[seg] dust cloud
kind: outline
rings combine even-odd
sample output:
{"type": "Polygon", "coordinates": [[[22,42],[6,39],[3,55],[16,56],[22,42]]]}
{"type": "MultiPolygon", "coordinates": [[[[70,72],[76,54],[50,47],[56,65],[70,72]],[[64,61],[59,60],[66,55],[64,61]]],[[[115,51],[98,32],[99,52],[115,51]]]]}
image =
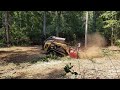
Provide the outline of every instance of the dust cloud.
{"type": "Polygon", "coordinates": [[[105,38],[99,33],[97,32],[98,33],[89,34],[88,37],[88,47],[96,46],[97,47],[104,47],[106,44],[105,38]]]}
{"type": "Polygon", "coordinates": [[[106,41],[104,37],[98,33],[92,33],[94,34],[89,34],[88,37],[88,42],[86,50],[85,48],[81,51],[79,53],[80,58],[88,58],[86,59],[90,58],[94,58],[103,57],[102,49],[100,49],[106,45],[106,41]]]}

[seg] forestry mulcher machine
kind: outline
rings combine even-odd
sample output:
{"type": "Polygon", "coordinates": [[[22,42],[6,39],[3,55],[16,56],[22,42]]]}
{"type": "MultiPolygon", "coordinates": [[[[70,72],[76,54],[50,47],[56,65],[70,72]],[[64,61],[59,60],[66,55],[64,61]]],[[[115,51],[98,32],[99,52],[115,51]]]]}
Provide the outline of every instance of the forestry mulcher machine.
{"type": "Polygon", "coordinates": [[[58,37],[54,36],[51,36],[45,40],[44,43],[44,49],[46,52],[46,54],[55,54],[59,56],[64,56],[69,55],[70,50],[69,52],[70,48],[69,47],[65,42],[65,38],[58,37]]]}
{"type": "Polygon", "coordinates": [[[67,56],[68,55],[72,58],[78,58],[76,59],[80,58],[78,54],[80,46],[80,43],[78,43],[78,45],[76,49],[75,49],[70,46],[65,42],[65,38],[58,37],[54,36],[51,36],[45,40],[44,43],[44,49],[46,52],[46,54],[50,54],[60,56],[67,56]]]}

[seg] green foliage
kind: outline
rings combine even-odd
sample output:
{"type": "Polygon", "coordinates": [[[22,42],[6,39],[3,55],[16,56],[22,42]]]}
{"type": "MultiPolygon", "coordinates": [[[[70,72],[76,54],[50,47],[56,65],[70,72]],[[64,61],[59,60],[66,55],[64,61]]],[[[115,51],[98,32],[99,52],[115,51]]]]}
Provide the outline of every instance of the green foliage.
{"type": "Polygon", "coordinates": [[[115,41],[115,45],[119,46],[120,48],[120,39],[118,39],[115,41]]]}
{"type": "Polygon", "coordinates": [[[102,19],[104,31],[102,31],[104,35],[107,39],[109,41],[112,43],[114,43],[119,36],[118,33],[120,31],[118,31],[120,27],[120,22],[118,16],[119,16],[119,12],[117,11],[103,11],[101,15],[98,17],[102,19]]]}
{"type": "Polygon", "coordinates": [[[72,69],[73,67],[74,66],[70,64],[72,63],[68,64],[64,67],[64,70],[66,73],[70,73],[74,75],[78,75],[79,74],[72,69]]]}
{"type": "Polygon", "coordinates": [[[117,12],[115,11],[108,11],[104,12],[100,17],[103,18],[103,21],[105,25],[104,24],[104,28],[106,28],[117,27],[119,24],[119,20],[115,17],[117,17],[117,12]]]}
{"type": "MultiPolygon", "coordinates": [[[[10,38],[12,45],[29,45],[42,44],[42,40],[41,37],[43,34],[43,16],[44,11],[12,11],[11,10],[9,19],[10,25],[10,38]]],[[[77,42],[75,41],[84,42],[85,24],[85,11],[47,11],[46,14],[46,38],[50,36],[56,35],[57,32],[56,32],[58,29],[58,34],[60,37],[64,37],[68,43],[74,44],[77,42]]],[[[114,27],[114,32],[115,40],[120,37],[120,30],[119,32],[120,26],[120,12],[118,11],[89,11],[88,24],[88,34],[91,33],[98,31],[99,32],[103,34],[107,39],[109,42],[111,39],[111,27],[114,27]]],[[[1,45],[6,43],[5,36],[6,38],[4,27],[4,11],[1,11],[0,14],[0,41],[1,45]]]]}
{"type": "Polygon", "coordinates": [[[4,28],[1,28],[0,31],[0,47],[6,46],[5,45],[5,41],[4,32],[4,28]]]}
{"type": "Polygon", "coordinates": [[[64,67],[64,71],[67,73],[71,72],[70,68],[71,70],[73,66],[71,66],[71,62],[68,66],[68,64],[64,67]]]}

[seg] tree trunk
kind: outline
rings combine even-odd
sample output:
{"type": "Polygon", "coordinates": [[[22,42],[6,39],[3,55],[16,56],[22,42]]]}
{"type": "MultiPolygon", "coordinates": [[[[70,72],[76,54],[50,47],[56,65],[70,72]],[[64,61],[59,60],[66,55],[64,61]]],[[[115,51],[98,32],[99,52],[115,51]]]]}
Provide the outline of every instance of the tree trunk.
{"type": "Polygon", "coordinates": [[[43,24],[43,34],[41,39],[42,41],[42,49],[44,49],[44,41],[46,38],[46,11],[44,11],[43,24]]]}
{"type": "Polygon", "coordinates": [[[117,39],[118,37],[117,33],[118,34],[117,30],[119,29],[115,28],[114,31],[114,43],[117,39]]]}
{"type": "Polygon", "coordinates": [[[22,11],[20,11],[19,14],[20,23],[20,27],[19,27],[21,31],[21,25],[22,15],[21,17],[22,11]]]}
{"type": "Polygon", "coordinates": [[[86,13],[86,18],[85,31],[85,49],[87,46],[87,37],[88,25],[88,10],[86,13]]]}
{"type": "Polygon", "coordinates": [[[61,11],[57,12],[59,11],[56,12],[57,18],[56,22],[57,20],[56,25],[57,23],[56,30],[56,36],[59,36],[60,26],[60,22],[61,18],[60,20],[61,11]]]}
{"type": "Polygon", "coordinates": [[[58,22],[58,11],[56,11],[56,36],[60,36],[57,34],[59,33],[58,30],[59,29],[58,22]]]}
{"type": "Polygon", "coordinates": [[[45,37],[46,39],[46,11],[44,11],[44,15],[43,28],[43,34],[45,37]]]}
{"type": "Polygon", "coordinates": [[[113,43],[113,28],[112,26],[111,35],[111,46],[115,45],[113,43]]]}
{"type": "MultiPolygon", "coordinates": [[[[114,36],[114,43],[113,41],[114,45],[118,37],[118,35],[117,35],[119,31],[117,30],[119,30],[118,26],[119,28],[118,23],[115,28],[114,26],[114,34],[113,32],[114,36]]],[[[115,16],[115,20],[117,20],[117,16],[115,16]]]]}
{"type": "Polygon", "coordinates": [[[9,21],[9,11],[5,11],[5,27],[6,37],[6,41],[8,48],[10,45],[10,34],[9,21]]]}
{"type": "MultiPolygon", "coordinates": [[[[113,24],[112,26],[111,30],[112,28],[111,33],[111,46],[115,45],[113,43],[113,39],[114,35],[113,24]]],[[[112,19],[114,19],[113,14],[113,10],[112,13],[112,19]]]]}
{"type": "Polygon", "coordinates": [[[93,11],[93,31],[96,32],[96,11],[93,11]]]}

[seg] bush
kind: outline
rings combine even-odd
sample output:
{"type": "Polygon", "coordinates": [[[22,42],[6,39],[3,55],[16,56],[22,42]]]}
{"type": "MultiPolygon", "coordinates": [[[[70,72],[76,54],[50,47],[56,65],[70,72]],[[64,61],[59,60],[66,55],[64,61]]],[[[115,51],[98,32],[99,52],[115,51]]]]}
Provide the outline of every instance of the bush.
{"type": "Polygon", "coordinates": [[[120,39],[119,39],[115,41],[115,45],[116,45],[120,47],[120,39]]]}
{"type": "Polygon", "coordinates": [[[78,75],[79,74],[72,69],[73,67],[74,66],[70,64],[72,63],[68,64],[64,67],[64,71],[66,72],[65,76],[67,73],[70,73],[75,76],[76,79],[78,75]]]}

